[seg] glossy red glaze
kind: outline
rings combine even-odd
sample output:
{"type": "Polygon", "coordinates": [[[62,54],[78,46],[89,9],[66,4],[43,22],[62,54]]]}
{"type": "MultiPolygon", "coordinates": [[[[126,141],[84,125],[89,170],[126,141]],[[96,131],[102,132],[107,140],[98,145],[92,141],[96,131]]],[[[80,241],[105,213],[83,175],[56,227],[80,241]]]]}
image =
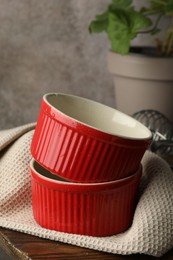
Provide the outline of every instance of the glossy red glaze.
{"type": "Polygon", "coordinates": [[[66,115],[57,109],[48,104],[43,97],[42,101],[41,108],[38,120],[31,146],[31,153],[35,160],[50,171],[57,175],[61,176],[66,179],[77,182],[104,182],[119,179],[128,176],[137,170],[143,156],[151,141],[151,139],[132,139],[114,135],[101,131],[76,120],[66,115]]]}
{"type": "Polygon", "coordinates": [[[96,236],[107,236],[116,234],[124,231],[130,227],[133,217],[137,199],[137,192],[142,171],[141,165],[135,174],[121,180],[104,183],[94,183],[84,184],[64,182],[61,178],[59,181],[57,176],[53,175],[33,160],[30,162],[30,168],[32,184],[32,202],[34,218],[42,227],[58,231],[83,235],[96,236]]]}

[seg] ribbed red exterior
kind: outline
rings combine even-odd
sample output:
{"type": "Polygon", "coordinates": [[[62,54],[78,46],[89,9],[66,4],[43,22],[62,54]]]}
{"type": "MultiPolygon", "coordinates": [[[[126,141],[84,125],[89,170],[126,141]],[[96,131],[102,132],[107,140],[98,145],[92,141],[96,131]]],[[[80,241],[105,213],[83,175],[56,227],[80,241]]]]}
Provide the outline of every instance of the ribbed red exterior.
{"type": "Polygon", "coordinates": [[[70,233],[94,236],[107,236],[116,234],[124,231],[130,227],[133,217],[136,204],[138,186],[141,175],[141,167],[138,171],[132,178],[122,181],[100,184],[93,185],[90,192],[88,192],[90,185],[84,186],[79,184],[69,185],[67,183],[64,185],[58,181],[46,178],[36,172],[31,167],[32,185],[32,200],[33,212],[35,220],[43,227],[54,230],[70,233]]]}
{"type": "Polygon", "coordinates": [[[76,127],[71,127],[51,117],[42,109],[41,109],[31,146],[31,151],[33,158],[43,166],[52,172],[68,180],[79,182],[104,182],[119,179],[128,176],[137,170],[144,153],[148,145],[149,141],[139,144],[135,147],[135,143],[130,145],[125,145],[104,140],[103,139],[94,137],[89,133],[78,130],[76,127]]]}

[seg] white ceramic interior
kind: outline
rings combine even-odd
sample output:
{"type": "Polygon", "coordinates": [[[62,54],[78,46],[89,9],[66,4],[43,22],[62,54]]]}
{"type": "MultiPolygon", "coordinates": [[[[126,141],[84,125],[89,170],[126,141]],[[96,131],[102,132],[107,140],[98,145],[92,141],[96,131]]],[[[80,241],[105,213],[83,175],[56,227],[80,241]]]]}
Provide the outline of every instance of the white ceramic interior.
{"type": "Polygon", "coordinates": [[[119,183],[124,184],[122,183],[128,180],[133,179],[136,174],[138,174],[138,171],[139,169],[133,174],[129,176],[122,179],[107,182],[89,183],[78,183],[69,181],[62,178],[61,177],[50,172],[39,164],[39,163],[32,158],[30,162],[30,168],[39,175],[41,175],[42,178],[47,180],[48,182],[52,182],[62,184],[60,185],[67,184],[73,186],[79,187],[84,186],[82,187],[89,186],[91,187],[96,186],[101,186],[110,185],[115,183],[117,184],[119,183]]]}
{"type": "Polygon", "coordinates": [[[63,94],[59,93],[53,94],[46,94],[43,98],[46,103],[55,108],[60,112],[73,119],[81,123],[91,127],[98,130],[111,134],[120,136],[128,138],[141,139],[151,139],[152,135],[149,129],[135,119],[117,110],[97,102],[84,98],[72,95],[63,94]]]}

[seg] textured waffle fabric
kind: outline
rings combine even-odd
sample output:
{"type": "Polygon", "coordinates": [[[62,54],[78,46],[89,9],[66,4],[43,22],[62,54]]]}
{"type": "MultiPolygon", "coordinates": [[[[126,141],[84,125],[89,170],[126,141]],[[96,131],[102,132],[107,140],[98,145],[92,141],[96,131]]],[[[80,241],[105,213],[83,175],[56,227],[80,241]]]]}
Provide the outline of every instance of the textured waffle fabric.
{"type": "Polygon", "coordinates": [[[142,253],[159,257],[168,251],[173,247],[173,174],[169,166],[164,160],[152,153],[147,151],[144,156],[142,161],[143,167],[143,174],[140,185],[140,194],[139,201],[136,208],[132,225],[128,230],[123,233],[114,236],[106,237],[93,237],[69,234],[50,230],[40,227],[33,218],[32,210],[31,195],[31,185],[29,169],[29,162],[31,158],[30,150],[30,146],[35,126],[35,124],[29,124],[12,129],[0,131],[0,226],[14,230],[53,240],[111,253],[118,254],[127,254],[142,253]]]}

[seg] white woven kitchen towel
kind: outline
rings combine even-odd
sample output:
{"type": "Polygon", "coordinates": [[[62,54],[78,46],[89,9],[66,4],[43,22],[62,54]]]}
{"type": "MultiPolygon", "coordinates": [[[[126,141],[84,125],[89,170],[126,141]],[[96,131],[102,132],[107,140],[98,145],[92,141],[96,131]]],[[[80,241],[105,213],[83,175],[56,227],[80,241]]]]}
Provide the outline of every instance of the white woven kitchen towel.
{"type": "Polygon", "coordinates": [[[48,230],[41,227],[36,223],[33,217],[31,203],[31,189],[29,167],[28,167],[31,157],[30,150],[30,146],[35,124],[29,124],[13,129],[0,131],[0,226],[52,240],[59,241],[84,247],[117,254],[127,254],[142,253],[159,257],[161,256],[173,247],[173,173],[165,161],[151,152],[146,152],[142,161],[143,167],[143,175],[140,188],[140,198],[135,213],[132,225],[126,232],[113,236],[100,238],[70,234],[48,230]]]}

